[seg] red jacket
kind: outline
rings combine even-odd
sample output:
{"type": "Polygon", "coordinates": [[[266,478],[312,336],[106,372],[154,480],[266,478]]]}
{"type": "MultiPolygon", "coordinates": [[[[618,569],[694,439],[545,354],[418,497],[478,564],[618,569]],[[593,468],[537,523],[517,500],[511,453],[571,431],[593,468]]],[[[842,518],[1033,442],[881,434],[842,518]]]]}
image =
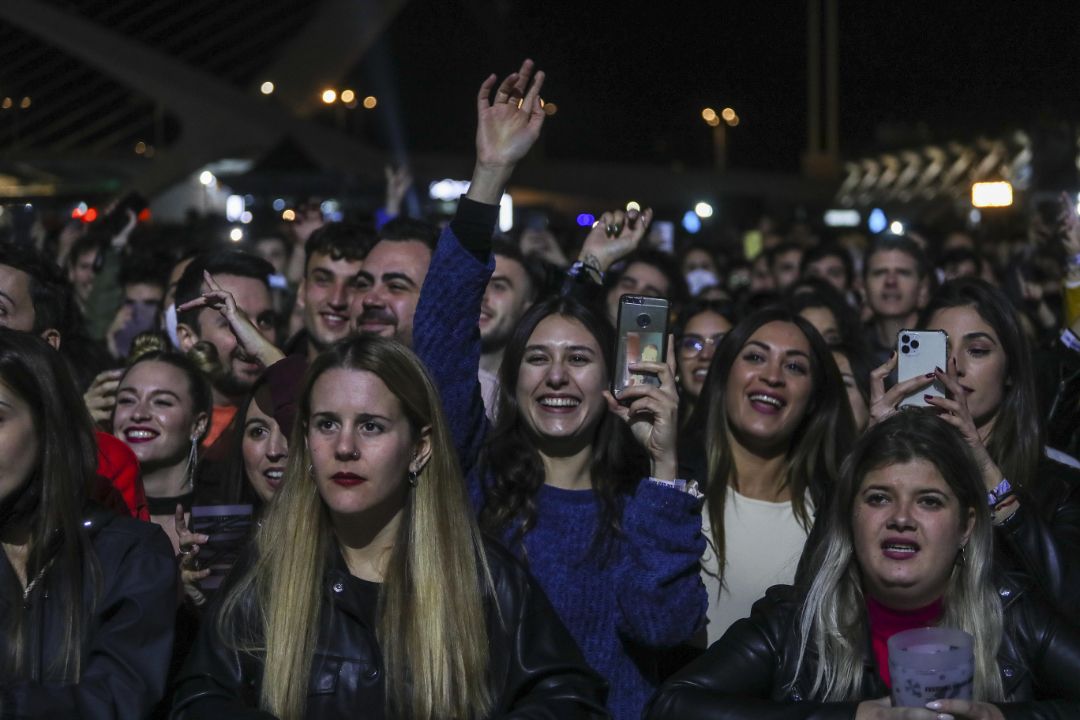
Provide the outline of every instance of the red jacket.
{"type": "Polygon", "coordinates": [[[111,488],[101,484],[95,490],[95,500],[107,506],[115,504],[109,502],[108,497],[113,490],[120,495],[128,513],[134,518],[149,521],[148,507],[137,458],[127,445],[112,435],[99,431],[95,431],[98,448],[98,475],[107,480],[111,488]]]}

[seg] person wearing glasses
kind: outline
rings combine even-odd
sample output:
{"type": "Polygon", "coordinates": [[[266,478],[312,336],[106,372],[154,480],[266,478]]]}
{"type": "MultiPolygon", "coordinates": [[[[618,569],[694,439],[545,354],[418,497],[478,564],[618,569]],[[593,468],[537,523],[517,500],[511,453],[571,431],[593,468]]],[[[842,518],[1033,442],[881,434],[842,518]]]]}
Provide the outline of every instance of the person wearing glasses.
{"type": "Polygon", "coordinates": [[[680,322],[675,329],[676,343],[677,378],[680,392],[680,406],[679,429],[685,429],[704,385],[713,356],[721,340],[734,325],[733,312],[728,303],[714,300],[697,300],[687,305],[682,313],[680,322]]]}

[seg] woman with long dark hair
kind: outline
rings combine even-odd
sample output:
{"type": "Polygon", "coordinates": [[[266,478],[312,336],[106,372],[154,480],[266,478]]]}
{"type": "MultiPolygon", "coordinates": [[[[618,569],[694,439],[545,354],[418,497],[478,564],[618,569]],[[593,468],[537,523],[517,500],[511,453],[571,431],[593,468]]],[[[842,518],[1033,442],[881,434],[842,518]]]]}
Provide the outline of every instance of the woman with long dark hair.
{"type": "Polygon", "coordinates": [[[1074,627],[1026,588],[1023,577],[995,571],[993,531],[980,469],[959,430],[931,412],[914,410],[900,413],[869,429],[848,457],[827,514],[818,521],[825,530],[809,561],[815,573],[805,588],[773,587],[755,606],[751,618],[739,621],[700,658],[671,678],[660,691],[648,716],[652,720],[756,719],[763,717],[843,717],[865,720],[1071,718],[1080,714],[1080,637],[1074,627]],[[890,636],[908,629],[935,625],[966,631],[974,638],[973,699],[929,701],[924,708],[891,707],[887,695],[894,679],[890,676],[887,645],[890,636]]]}
{"type": "Polygon", "coordinates": [[[354,717],[359,710],[374,717],[443,718],[487,718],[515,714],[574,718],[602,714],[600,683],[586,666],[542,593],[508,555],[483,541],[473,516],[437,391],[417,357],[397,341],[368,336],[331,347],[311,364],[303,385],[286,478],[257,531],[250,553],[229,579],[216,615],[205,624],[180,681],[173,714],[175,718],[269,716],[283,719],[354,717]]]}
{"type": "Polygon", "coordinates": [[[554,298],[538,303],[524,315],[506,348],[501,372],[497,424],[488,435],[482,487],[474,487],[474,499],[481,506],[480,524],[524,558],[594,668],[611,683],[608,707],[615,718],[636,718],[658,682],[655,651],[688,641],[703,621],[705,599],[697,568],[704,546],[700,531],[700,501],[679,484],[676,452],[677,398],[671,352],[667,363],[641,363],[632,370],[656,374],[661,386],[635,385],[622,393],[618,404],[608,392],[615,346],[612,329],[604,318],[573,298],[554,298]]]}
{"type": "Polygon", "coordinates": [[[87,495],[95,482],[96,450],[91,420],[60,355],[42,340],[29,334],[0,328],[0,514],[0,717],[143,718],[163,695],[172,644],[178,588],[177,569],[165,535],[157,526],[116,515],[90,502],[87,495]]]}
{"type": "Polygon", "coordinates": [[[681,391],[679,404],[680,430],[687,429],[708,374],[712,359],[723,337],[734,325],[734,313],[729,303],[716,300],[693,300],[682,309],[679,321],[675,328],[676,354],[679,386],[681,391]]]}
{"type": "Polygon", "coordinates": [[[948,368],[939,369],[934,378],[915,378],[883,390],[884,378],[896,364],[895,357],[873,372],[871,416],[878,422],[894,412],[896,403],[903,397],[938,379],[947,389],[947,398],[927,400],[941,412],[943,419],[961,431],[979,463],[1005,560],[1029,571],[1044,592],[1045,598],[1075,620],[1080,614],[1080,473],[1048,457],[1039,410],[1030,348],[1014,308],[1002,291],[979,279],[957,279],[944,284],[935,292],[924,314],[923,327],[947,332],[950,349],[948,368]]]}
{"type": "Polygon", "coordinates": [[[710,550],[704,562],[704,576],[709,592],[709,639],[716,640],[734,621],[747,615],[753,602],[772,584],[792,581],[817,510],[823,507],[837,476],[845,447],[854,440],[853,420],[842,379],[827,346],[808,320],[775,305],[750,315],[727,334],[717,350],[701,398],[699,415],[693,426],[705,428],[701,441],[705,455],[705,527],[710,535],[710,550]]]}

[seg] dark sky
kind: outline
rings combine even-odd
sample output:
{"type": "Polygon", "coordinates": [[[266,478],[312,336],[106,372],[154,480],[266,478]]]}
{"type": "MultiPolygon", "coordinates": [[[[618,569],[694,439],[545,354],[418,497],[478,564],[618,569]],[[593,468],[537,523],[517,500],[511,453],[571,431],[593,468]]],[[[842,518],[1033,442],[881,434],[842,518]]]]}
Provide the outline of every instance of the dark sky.
{"type": "MultiPolygon", "coordinates": [[[[806,2],[791,2],[528,2],[517,0],[411,0],[395,20],[383,41],[367,55],[352,77],[359,88],[378,87],[385,112],[393,109],[383,78],[390,78],[400,97],[405,140],[411,150],[469,152],[474,124],[473,93],[487,73],[513,71],[523,56],[533,57],[550,78],[543,94],[560,108],[545,128],[544,152],[548,158],[640,162],[704,167],[710,163],[710,133],[699,114],[706,105],[735,107],[743,122],[728,134],[732,167],[795,171],[806,142],[806,2]]],[[[968,140],[980,133],[999,134],[1013,127],[1029,127],[1040,117],[1080,118],[1080,2],[880,2],[876,0],[842,0],[840,10],[840,112],[842,153],[848,156],[932,140],[968,140]]]]}

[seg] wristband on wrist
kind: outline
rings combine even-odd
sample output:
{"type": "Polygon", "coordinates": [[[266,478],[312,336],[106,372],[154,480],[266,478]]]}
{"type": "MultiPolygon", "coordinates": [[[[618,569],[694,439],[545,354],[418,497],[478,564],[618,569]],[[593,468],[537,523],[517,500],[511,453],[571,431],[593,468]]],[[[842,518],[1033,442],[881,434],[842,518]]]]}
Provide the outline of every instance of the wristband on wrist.
{"type": "Polygon", "coordinates": [[[991,509],[993,509],[1014,495],[1014,489],[1008,479],[1003,477],[1000,483],[993,489],[988,492],[988,503],[991,509]]]}
{"type": "Polygon", "coordinates": [[[568,274],[573,277],[578,278],[592,274],[590,279],[594,279],[598,283],[602,285],[604,274],[600,269],[592,265],[588,265],[579,260],[574,262],[568,270],[568,274]]]}
{"type": "Polygon", "coordinates": [[[1076,352],[1080,352],[1080,339],[1070,329],[1066,328],[1060,333],[1060,340],[1063,345],[1076,352]]]}

